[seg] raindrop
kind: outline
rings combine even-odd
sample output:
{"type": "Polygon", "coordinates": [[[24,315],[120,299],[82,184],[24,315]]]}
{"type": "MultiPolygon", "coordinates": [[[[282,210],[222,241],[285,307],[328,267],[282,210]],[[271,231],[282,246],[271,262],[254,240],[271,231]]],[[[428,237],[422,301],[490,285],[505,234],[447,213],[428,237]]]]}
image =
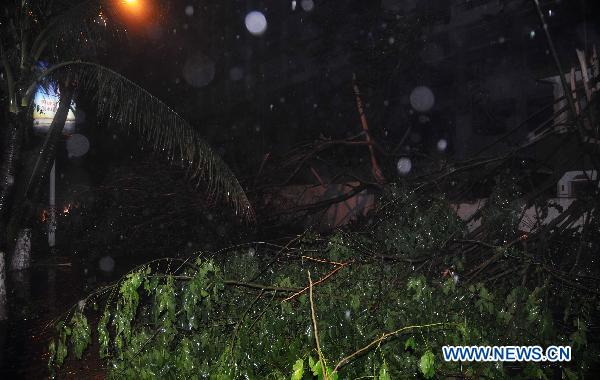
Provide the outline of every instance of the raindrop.
{"type": "Polygon", "coordinates": [[[253,35],[258,36],[264,34],[267,28],[267,21],[265,17],[261,12],[257,11],[252,11],[246,15],[245,20],[245,25],[248,31],[253,35]]]}
{"type": "Polygon", "coordinates": [[[7,183],[9,186],[14,184],[14,176],[13,176],[9,174],[6,179],[7,183]]]}
{"type": "Polygon", "coordinates": [[[193,16],[194,12],[194,7],[191,5],[189,5],[185,7],[185,14],[188,16],[193,16]]]}
{"type": "Polygon", "coordinates": [[[243,72],[243,70],[239,67],[234,67],[230,69],[229,73],[230,79],[234,81],[238,81],[242,79],[244,75],[243,72]]]}
{"type": "Polygon", "coordinates": [[[388,42],[391,46],[392,45],[395,43],[395,38],[393,37],[389,37],[388,42]]]}
{"type": "Polygon", "coordinates": [[[411,172],[412,166],[412,162],[410,158],[406,157],[401,157],[398,161],[397,165],[397,169],[400,175],[406,175],[411,172]]]}
{"type": "Polygon", "coordinates": [[[114,269],[115,265],[115,262],[113,258],[109,256],[103,256],[99,261],[99,266],[100,270],[107,273],[111,273],[114,269]]]}
{"type": "Polygon", "coordinates": [[[534,39],[536,35],[536,34],[535,30],[531,30],[529,34],[530,39],[534,39]]]}
{"type": "Polygon", "coordinates": [[[312,0],[301,0],[301,6],[304,11],[309,12],[313,10],[314,8],[314,1],[312,0]]]}
{"type": "Polygon", "coordinates": [[[291,7],[292,11],[295,11],[297,4],[296,0],[293,0],[291,3],[291,7]]]}
{"type": "Polygon", "coordinates": [[[437,147],[438,151],[443,152],[447,149],[448,143],[446,139],[440,139],[437,143],[437,147]]]}
{"type": "Polygon", "coordinates": [[[425,112],[429,111],[433,107],[435,102],[435,98],[433,92],[428,87],[424,86],[418,86],[411,92],[410,97],[410,103],[413,109],[419,112],[425,112]]]}
{"type": "Polygon", "coordinates": [[[183,72],[183,77],[188,84],[195,87],[204,87],[212,81],[215,75],[215,63],[207,57],[201,54],[197,54],[189,58],[188,58],[184,65],[183,72]]]}
{"type": "Polygon", "coordinates": [[[86,154],[89,150],[90,146],[89,140],[83,135],[79,134],[74,134],[69,137],[66,143],[66,147],[69,157],[81,157],[86,154]]]}

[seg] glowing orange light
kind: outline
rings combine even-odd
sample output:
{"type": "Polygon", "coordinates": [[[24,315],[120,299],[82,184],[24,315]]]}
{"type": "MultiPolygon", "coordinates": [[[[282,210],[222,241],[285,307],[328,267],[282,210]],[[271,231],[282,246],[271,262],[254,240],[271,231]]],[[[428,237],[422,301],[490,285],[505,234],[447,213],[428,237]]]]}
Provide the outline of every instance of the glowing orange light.
{"type": "Polygon", "coordinates": [[[144,18],[145,20],[149,10],[150,3],[144,0],[118,0],[123,10],[123,15],[131,21],[136,20],[136,23],[140,23],[144,18]]]}
{"type": "Polygon", "coordinates": [[[138,13],[143,10],[143,3],[139,0],[122,0],[120,1],[125,10],[128,12],[138,13]]]}

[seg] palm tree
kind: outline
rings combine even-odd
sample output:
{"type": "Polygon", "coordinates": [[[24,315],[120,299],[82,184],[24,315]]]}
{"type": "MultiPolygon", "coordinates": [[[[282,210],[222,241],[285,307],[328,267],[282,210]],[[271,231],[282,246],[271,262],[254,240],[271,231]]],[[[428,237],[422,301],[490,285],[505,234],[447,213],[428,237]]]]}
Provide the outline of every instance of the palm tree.
{"type": "Polygon", "coordinates": [[[120,127],[139,136],[142,141],[156,151],[162,152],[170,159],[186,166],[197,185],[203,183],[212,197],[222,198],[234,208],[237,214],[247,220],[253,219],[254,214],[246,195],[230,169],[190,125],[165,104],[139,86],[112,70],[89,59],[84,60],[103,37],[123,33],[118,22],[112,22],[119,0],[15,0],[3,5],[0,17],[0,54],[2,69],[0,100],[5,118],[0,130],[3,136],[2,159],[0,170],[0,251],[6,252],[14,246],[18,232],[31,217],[33,203],[40,191],[40,184],[49,171],[73,96],[85,92],[97,102],[98,117],[109,125],[120,127]],[[30,145],[32,98],[39,85],[45,86],[58,85],[60,92],[60,100],[57,112],[41,147],[32,153],[26,149],[30,145]],[[45,70],[40,70],[38,64],[41,60],[51,63],[45,70]]]}

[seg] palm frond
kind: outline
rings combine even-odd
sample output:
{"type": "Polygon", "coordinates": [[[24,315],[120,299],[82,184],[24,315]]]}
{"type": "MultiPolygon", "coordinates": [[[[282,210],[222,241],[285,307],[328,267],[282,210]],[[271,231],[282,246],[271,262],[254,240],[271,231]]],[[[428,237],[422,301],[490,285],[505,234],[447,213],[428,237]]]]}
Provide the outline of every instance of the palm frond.
{"type": "Polygon", "coordinates": [[[214,152],[207,142],[182,117],[160,100],[138,85],[114,71],[98,64],[85,62],[74,62],[59,66],[51,75],[64,75],[66,70],[76,82],[78,90],[89,94],[97,103],[98,118],[109,124],[115,124],[126,130],[139,136],[143,144],[150,145],[154,151],[166,154],[171,161],[179,161],[187,167],[191,178],[195,180],[197,186],[201,183],[205,183],[210,197],[214,199],[223,199],[235,209],[236,214],[249,221],[254,220],[254,212],[246,195],[234,174],[220,156],[214,152]]]}

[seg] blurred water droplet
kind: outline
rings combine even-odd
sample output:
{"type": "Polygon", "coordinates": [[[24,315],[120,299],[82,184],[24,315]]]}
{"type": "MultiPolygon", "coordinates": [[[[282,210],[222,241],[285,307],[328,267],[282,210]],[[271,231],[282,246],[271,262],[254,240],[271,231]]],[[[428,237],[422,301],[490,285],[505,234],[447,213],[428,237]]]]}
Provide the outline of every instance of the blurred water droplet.
{"type": "Polygon", "coordinates": [[[312,0],[301,0],[301,6],[304,11],[309,12],[313,10],[314,8],[314,1],[312,0]]]}
{"type": "Polygon", "coordinates": [[[185,14],[188,16],[193,16],[194,12],[194,7],[191,5],[189,5],[185,7],[185,14]]]}
{"type": "Polygon", "coordinates": [[[74,134],[69,137],[66,143],[66,147],[69,157],[81,157],[86,154],[89,150],[90,146],[89,140],[83,135],[79,134],[74,134]]]}
{"type": "Polygon", "coordinates": [[[437,143],[437,147],[438,151],[442,152],[446,150],[448,145],[448,143],[446,139],[440,139],[437,143]]]}
{"type": "Polygon", "coordinates": [[[244,76],[242,68],[238,67],[234,67],[230,69],[229,73],[230,79],[234,81],[238,81],[242,79],[244,76]]]}
{"type": "Polygon", "coordinates": [[[267,28],[267,21],[265,15],[258,11],[251,11],[246,15],[245,20],[245,25],[248,31],[253,35],[258,36],[264,34],[267,28]]]}
{"type": "Polygon", "coordinates": [[[401,175],[406,175],[411,172],[412,166],[412,162],[410,158],[406,157],[403,157],[398,160],[397,167],[398,173],[401,175]]]}
{"type": "Polygon", "coordinates": [[[435,97],[432,91],[428,87],[424,86],[419,86],[412,90],[409,98],[411,106],[415,110],[419,112],[426,112],[430,110],[434,105],[435,101],[435,97]]]}
{"type": "Polygon", "coordinates": [[[215,75],[215,65],[213,61],[207,57],[201,54],[196,54],[186,60],[183,70],[183,77],[188,84],[195,87],[204,87],[212,81],[215,75]]]}
{"type": "Polygon", "coordinates": [[[111,273],[114,269],[115,265],[115,262],[113,258],[109,256],[103,256],[99,261],[99,266],[100,270],[107,273],[111,273]]]}

